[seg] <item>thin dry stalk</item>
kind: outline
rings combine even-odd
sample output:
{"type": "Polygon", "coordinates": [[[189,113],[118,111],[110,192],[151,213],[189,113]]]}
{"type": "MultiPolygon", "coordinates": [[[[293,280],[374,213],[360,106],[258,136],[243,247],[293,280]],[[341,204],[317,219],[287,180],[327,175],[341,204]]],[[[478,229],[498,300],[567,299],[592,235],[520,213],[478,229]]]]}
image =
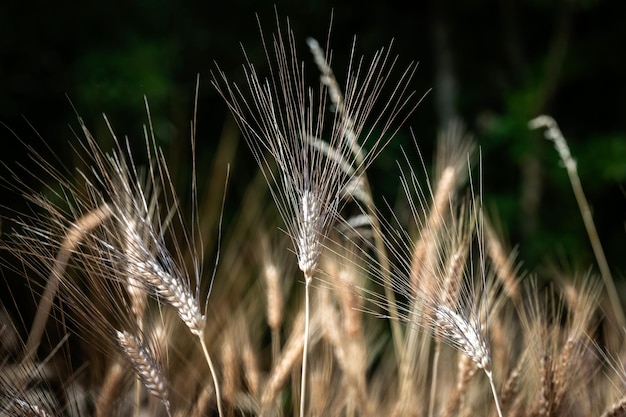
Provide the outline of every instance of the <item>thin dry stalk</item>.
{"type": "Polygon", "coordinates": [[[256,397],[259,395],[261,382],[261,375],[258,362],[257,354],[250,342],[249,337],[244,337],[244,343],[241,355],[244,368],[244,375],[249,391],[256,397]]]}
{"type": "Polygon", "coordinates": [[[209,354],[207,346],[205,341],[204,332],[198,335],[204,355],[206,361],[210,369],[211,374],[213,381],[218,411],[220,417],[224,416],[221,399],[220,388],[218,381],[217,374],[215,367],[213,363],[209,354]]]}
{"type": "Polygon", "coordinates": [[[626,317],[619,296],[615,287],[614,281],[595,226],[592,213],[584,193],[577,170],[576,162],[572,157],[569,148],[565,139],[555,120],[549,116],[542,115],[530,121],[528,126],[532,129],[546,128],[544,135],[547,139],[552,141],[566,169],[590,240],[605,286],[607,292],[620,329],[626,328],[626,317]]]}

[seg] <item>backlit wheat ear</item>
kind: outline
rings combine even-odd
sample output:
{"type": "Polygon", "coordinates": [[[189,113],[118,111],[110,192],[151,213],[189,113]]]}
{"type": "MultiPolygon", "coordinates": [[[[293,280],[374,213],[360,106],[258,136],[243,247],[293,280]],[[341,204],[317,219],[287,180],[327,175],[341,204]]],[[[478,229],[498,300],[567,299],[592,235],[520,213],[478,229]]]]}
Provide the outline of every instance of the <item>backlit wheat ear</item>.
{"type": "Polygon", "coordinates": [[[376,54],[368,68],[359,59],[349,70],[344,104],[341,114],[327,114],[329,90],[325,84],[315,88],[306,87],[305,66],[297,58],[295,37],[288,23],[285,36],[277,19],[278,33],[273,36],[271,45],[276,59],[271,59],[269,46],[263,41],[271,73],[269,81],[260,77],[249,61],[246,66],[246,76],[249,93],[244,93],[237,85],[230,85],[224,73],[215,74],[213,83],[225,100],[238,123],[248,144],[268,183],[273,197],[293,243],[299,266],[305,277],[305,339],[302,369],[300,416],[304,415],[310,308],[309,286],[317,269],[325,237],[336,218],[344,191],[353,178],[357,177],[371,161],[371,157],[361,157],[362,144],[344,140],[348,134],[358,138],[364,133],[364,143],[372,133],[376,123],[382,124],[382,135],[369,144],[373,156],[389,139],[386,135],[397,116],[405,110],[412,95],[406,91],[406,82],[415,70],[411,65],[402,76],[400,84],[390,90],[391,97],[382,106],[383,111],[372,117],[372,130],[364,132],[365,125],[370,121],[370,113],[381,95],[395,63],[388,50],[376,54]],[[313,145],[324,138],[328,145],[323,147],[313,145]],[[273,169],[274,163],[279,170],[276,174],[273,169]],[[327,128],[327,118],[332,122],[327,128]]]}
{"type": "Polygon", "coordinates": [[[436,306],[435,315],[438,326],[437,331],[450,343],[451,343],[467,356],[473,360],[477,367],[487,372],[491,372],[491,358],[489,348],[482,333],[481,326],[477,324],[472,324],[463,316],[444,305],[436,306]]]}
{"type": "Polygon", "coordinates": [[[492,390],[497,410],[499,416],[502,417],[502,413],[493,377],[491,366],[491,356],[490,351],[482,330],[482,326],[477,323],[472,323],[463,316],[444,305],[438,305],[435,310],[435,314],[438,326],[438,330],[448,342],[457,348],[474,362],[478,368],[483,369],[489,380],[492,390]]]}
{"type": "Polygon", "coordinates": [[[145,345],[140,342],[138,338],[125,331],[122,332],[118,331],[116,335],[120,346],[125,357],[131,364],[136,374],[140,379],[148,391],[162,402],[171,417],[170,406],[168,396],[168,386],[167,381],[160,366],[157,361],[145,345]]]}

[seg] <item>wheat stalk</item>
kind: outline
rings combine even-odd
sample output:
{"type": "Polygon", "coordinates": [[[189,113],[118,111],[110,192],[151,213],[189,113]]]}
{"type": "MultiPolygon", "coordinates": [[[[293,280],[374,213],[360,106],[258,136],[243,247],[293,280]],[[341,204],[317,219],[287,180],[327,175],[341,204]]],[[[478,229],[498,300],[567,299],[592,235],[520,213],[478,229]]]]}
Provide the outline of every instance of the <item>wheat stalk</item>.
{"type": "Polygon", "coordinates": [[[529,122],[529,128],[533,129],[546,128],[544,134],[547,139],[552,141],[567,171],[578,206],[595,256],[614,312],[618,321],[619,328],[626,328],[626,317],[618,295],[612,275],[594,223],[592,213],[586,198],[578,175],[576,162],[571,155],[567,142],[556,122],[552,117],[543,115],[534,119],[529,122]]]}

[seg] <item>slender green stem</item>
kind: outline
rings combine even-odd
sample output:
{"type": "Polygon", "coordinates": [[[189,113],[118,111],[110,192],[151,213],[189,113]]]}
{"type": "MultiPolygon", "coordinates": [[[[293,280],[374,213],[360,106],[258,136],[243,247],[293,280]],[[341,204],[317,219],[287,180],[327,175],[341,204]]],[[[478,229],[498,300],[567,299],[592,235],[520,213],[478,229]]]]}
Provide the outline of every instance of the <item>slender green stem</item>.
{"type": "Polygon", "coordinates": [[[207,349],[206,343],[204,339],[204,333],[203,331],[197,336],[199,337],[204,354],[206,360],[209,366],[214,385],[216,397],[218,412],[219,416],[223,417],[224,415],[222,408],[221,399],[221,395],[218,382],[217,377],[216,371],[207,349]]]}

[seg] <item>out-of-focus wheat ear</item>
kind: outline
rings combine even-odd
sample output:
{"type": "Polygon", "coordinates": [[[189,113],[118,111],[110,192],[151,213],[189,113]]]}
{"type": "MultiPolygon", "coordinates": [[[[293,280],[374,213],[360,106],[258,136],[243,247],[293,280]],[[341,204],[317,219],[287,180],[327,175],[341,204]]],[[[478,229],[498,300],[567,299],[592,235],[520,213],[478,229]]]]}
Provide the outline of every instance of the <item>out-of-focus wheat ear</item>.
{"type": "Polygon", "coordinates": [[[616,402],[610,407],[604,411],[601,417],[626,417],[626,394],[616,402]]]}
{"type": "Polygon", "coordinates": [[[194,417],[205,417],[210,414],[210,410],[212,405],[212,400],[215,394],[215,392],[211,386],[203,386],[198,396],[194,403],[192,410],[188,414],[189,416],[194,417]]]}
{"type": "Polygon", "coordinates": [[[456,186],[454,167],[450,166],[444,169],[441,177],[438,179],[433,198],[433,203],[428,215],[428,218],[420,229],[420,237],[415,246],[412,253],[410,272],[410,284],[415,288],[417,293],[426,296],[435,297],[436,291],[439,286],[432,274],[433,267],[438,261],[436,253],[439,247],[439,238],[440,230],[444,223],[445,218],[449,215],[450,205],[450,200],[456,186]]]}
{"type": "Polygon", "coordinates": [[[95,405],[94,414],[95,417],[108,417],[113,415],[115,408],[118,404],[119,400],[124,388],[123,382],[127,376],[127,374],[121,364],[117,362],[115,362],[108,368],[103,381],[100,387],[100,391],[95,405]]]}
{"type": "MultiPolygon", "coordinates": [[[[294,320],[289,337],[278,359],[271,369],[261,397],[262,415],[272,415],[272,411],[276,405],[275,402],[286,382],[292,373],[297,374],[298,368],[298,362],[302,359],[304,342],[303,333],[305,321],[303,312],[300,312],[294,320]]],[[[311,327],[310,340],[312,344],[317,343],[321,337],[321,330],[324,318],[314,315],[311,321],[311,327]]]]}
{"type": "Polygon", "coordinates": [[[346,381],[347,390],[345,401],[346,407],[350,410],[358,410],[360,415],[369,415],[371,411],[370,401],[367,395],[366,366],[366,350],[362,341],[346,335],[344,330],[339,321],[340,315],[333,303],[329,289],[319,289],[318,294],[320,316],[324,316],[323,336],[333,348],[333,352],[346,381]]]}
{"type": "Polygon", "coordinates": [[[553,369],[552,358],[545,352],[540,359],[539,368],[540,377],[538,398],[533,409],[533,414],[542,417],[548,417],[552,415],[554,394],[553,379],[552,373],[553,369]]]}
{"type": "MultiPolygon", "coordinates": [[[[317,349],[315,353],[316,360],[312,364],[311,370],[309,374],[309,406],[307,410],[307,415],[312,416],[319,416],[330,415],[329,407],[335,397],[337,397],[337,391],[342,389],[333,383],[333,366],[332,354],[328,345],[322,344],[317,349]]],[[[345,415],[350,415],[347,410],[345,415]]]]}
{"type": "Polygon", "coordinates": [[[362,297],[358,295],[356,281],[354,275],[356,271],[345,268],[341,268],[338,272],[337,280],[339,285],[337,293],[342,311],[342,326],[345,333],[353,342],[361,338],[363,334],[362,297]]]}
{"type": "Polygon", "coordinates": [[[520,382],[521,374],[522,370],[525,365],[525,361],[521,358],[516,366],[510,373],[503,385],[500,396],[501,404],[503,412],[507,412],[512,409],[514,401],[518,396],[520,388],[520,382]]]}
{"type": "Polygon", "coordinates": [[[122,243],[123,247],[124,257],[128,262],[125,262],[123,274],[127,281],[126,287],[128,292],[131,304],[131,310],[141,331],[143,326],[142,320],[147,304],[147,293],[144,285],[139,278],[142,271],[136,265],[134,261],[142,258],[137,247],[138,237],[136,236],[135,221],[130,219],[126,219],[125,224],[119,226],[123,227],[125,239],[122,243]]]}
{"type": "Polygon", "coordinates": [[[536,129],[545,128],[544,137],[553,142],[563,164],[567,171],[586,229],[599,268],[615,315],[618,323],[618,328],[622,329],[626,328],[626,318],[606,257],[593,220],[593,216],[583,190],[577,170],[577,165],[571,154],[565,138],[562,133],[555,120],[551,116],[542,115],[528,122],[529,129],[536,129]]]}
{"type": "Polygon", "coordinates": [[[471,358],[463,354],[459,354],[459,357],[457,367],[457,374],[455,387],[446,401],[444,410],[441,415],[443,417],[451,417],[455,415],[460,404],[462,403],[469,386],[469,382],[476,372],[478,368],[471,358]]]}
{"type": "Polygon", "coordinates": [[[272,345],[272,355],[275,360],[279,354],[280,346],[280,331],[283,319],[284,303],[283,293],[281,285],[280,272],[277,266],[272,263],[268,263],[265,267],[263,272],[266,285],[267,307],[267,317],[268,325],[271,329],[272,345]]]}
{"type": "Polygon", "coordinates": [[[249,390],[254,397],[257,398],[260,392],[261,378],[257,353],[251,344],[249,337],[244,337],[243,345],[241,353],[245,380],[249,390]]]}
{"type": "Polygon", "coordinates": [[[495,269],[497,278],[501,281],[506,294],[510,298],[517,304],[520,300],[519,278],[516,270],[513,266],[515,257],[512,255],[507,255],[502,243],[490,222],[485,215],[483,221],[486,250],[488,256],[495,269]]]}
{"type": "MultiPolygon", "coordinates": [[[[438,238],[442,227],[445,227],[445,221],[448,217],[459,186],[467,180],[468,161],[471,161],[474,146],[471,137],[467,134],[463,125],[460,121],[453,121],[444,130],[440,132],[437,139],[436,170],[434,194],[429,188],[426,196],[422,193],[420,204],[428,204],[428,200],[432,200],[426,219],[420,225],[420,238],[414,248],[411,261],[411,284],[421,289],[423,294],[428,294],[428,286],[432,284],[421,277],[424,268],[429,266],[432,261],[429,257],[435,252],[439,246],[438,238]]],[[[425,209],[412,203],[413,216],[417,219],[424,214],[425,209]]],[[[405,193],[409,196],[408,182],[404,180],[405,193]]]]}
{"type": "Polygon", "coordinates": [[[587,276],[578,289],[575,285],[565,285],[563,297],[568,305],[566,333],[564,335],[565,341],[563,342],[553,367],[554,408],[558,411],[569,412],[563,407],[572,407],[569,400],[576,398],[587,390],[587,383],[590,382],[587,357],[590,347],[590,335],[594,333],[597,325],[598,309],[598,301],[602,290],[601,285],[587,276]]]}
{"type": "Polygon", "coordinates": [[[221,346],[222,379],[221,387],[222,389],[222,398],[232,404],[234,404],[236,396],[241,388],[240,383],[241,376],[239,363],[232,332],[228,332],[226,336],[223,339],[221,346]]]}
{"type": "Polygon", "coordinates": [[[419,229],[420,236],[413,249],[410,262],[409,279],[407,283],[411,288],[410,292],[414,294],[410,307],[410,315],[417,318],[423,322],[407,327],[400,366],[400,382],[401,404],[408,404],[415,399],[415,373],[417,372],[419,336],[430,313],[424,311],[423,300],[437,300],[441,284],[436,273],[438,269],[441,238],[441,228],[444,224],[444,218],[448,216],[450,205],[450,198],[455,187],[454,172],[453,166],[445,170],[437,183],[435,195],[427,219],[419,229]]]}
{"type": "Polygon", "coordinates": [[[169,416],[171,416],[169,399],[168,384],[161,367],[147,345],[142,343],[138,338],[125,331],[118,331],[117,336],[118,342],[126,359],[130,362],[136,374],[140,379],[150,394],[159,399],[164,405],[169,416]]]}
{"type": "Polygon", "coordinates": [[[26,358],[31,358],[35,353],[43,335],[48,317],[58,290],[61,279],[70,257],[73,252],[84,238],[87,235],[95,228],[100,225],[112,215],[111,209],[106,203],[85,214],[74,222],[69,228],[60,246],[54,261],[53,267],[48,279],[47,283],[39,304],[37,310],[26,344],[25,350],[26,358]]]}
{"type": "Polygon", "coordinates": [[[304,341],[302,334],[304,330],[304,314],[301,312],[296,318],[293,323],[290,335],[278,359],[274,364],[271,370],[265,386],[261,399],[262,411],[262,415],[264,415],[272,410],[275,406],[275,401],[290,374],[302,356],[304,341]]]}

